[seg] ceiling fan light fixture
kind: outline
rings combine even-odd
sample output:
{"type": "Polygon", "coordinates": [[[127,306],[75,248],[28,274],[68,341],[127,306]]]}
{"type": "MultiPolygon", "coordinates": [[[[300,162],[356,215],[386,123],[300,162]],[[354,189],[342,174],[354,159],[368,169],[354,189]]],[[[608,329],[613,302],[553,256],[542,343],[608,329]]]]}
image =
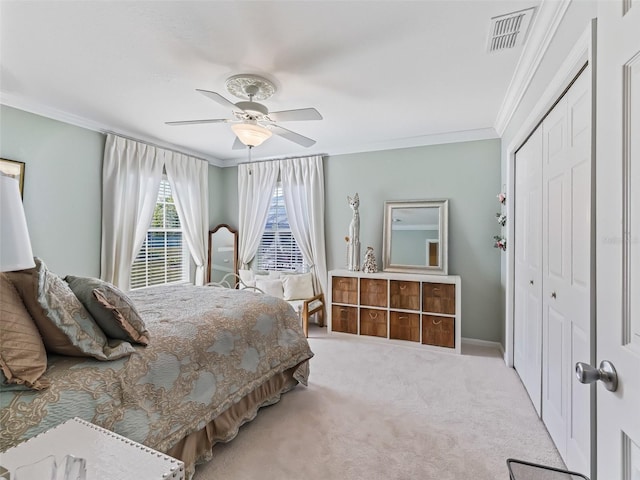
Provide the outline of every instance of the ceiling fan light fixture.
{"type": "Polygon", "coordinates": [[[231,128],[241,142],[245,145],[251,147],[255,147],[261,145],[266,140],[271,137],[272,133],[269,129],[257,124],[247,123],[239,123],[231,126],[231,128]]]}

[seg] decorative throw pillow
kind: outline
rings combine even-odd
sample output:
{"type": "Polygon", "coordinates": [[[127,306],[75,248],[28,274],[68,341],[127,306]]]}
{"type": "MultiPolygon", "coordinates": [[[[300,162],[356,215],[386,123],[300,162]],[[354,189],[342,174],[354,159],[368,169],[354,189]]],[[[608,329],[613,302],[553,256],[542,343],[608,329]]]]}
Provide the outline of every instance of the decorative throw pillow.
{"type": "Polygon", "coordinates": [[[45,347],[39,332],[16,289],[5,274],[0,274],[0,389],[32,388],[39,390],[49,387],[49,382],[43,375],[47,367],[47,359],[45,347]]]}
{"type": "Polygon", "coordinates": [[[135,351],[129,343],[120,341],[110,344],[105,335],[64,280],[49,271],[39,258],[35,258],[36,266],[31,269],[7,273],[39,330],[46,348],[51,353],[73,356],[90,356],[100,360],[112,360],[129,355],[135,351]]]}
{"type": "Polygon", "coordinates": [[[256,276],[256,288],[260,289],[266,294],[279,298],[283,299],[283,285],[281,279],[277,279],[261,278],[264,276],[256,276]]]}
{"type": "Polygon", "coordinates": [[[123,292],[112,284],[96,278],[73,276],[69,275],[64,278],[71,289],[106,335],[109,338],[119,339],[138,343],[144,345],[149,345],[149,334],[143,321],[130,298],[123,292]]]}
{"type": "Polygon", "coordinates": [[[286,300],[308,299],[314,296],[312,273],[303,273],[305,274],[285,275],[281,277],[284,292],[282,297],[286,300]]]}
{"type": "Polygon", "coordinates": [[[245,287],[255,287],[255,276],[253,271],[249,269],[239,269],[238,272],[240,278],[245,287]]]}

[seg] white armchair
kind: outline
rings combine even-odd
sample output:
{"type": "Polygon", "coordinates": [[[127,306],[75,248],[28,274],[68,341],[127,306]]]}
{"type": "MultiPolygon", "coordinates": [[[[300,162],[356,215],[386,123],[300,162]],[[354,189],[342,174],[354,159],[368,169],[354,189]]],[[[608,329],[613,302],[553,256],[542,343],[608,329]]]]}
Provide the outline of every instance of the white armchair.
{"type": "Polygon", "coordinates": [[[309,320],[314,314],[318,314],[318,324],[324,327],[325,309],[324,293],[314,293],[311,273],[299,274],[293,274],[273,272],[269,275],[256,275],[252,270],[241,270],[236,283],[240,288],[248,288],[277,297],[282,298],[290,304],[298,314],[305,334],[308,338],[308,330],[309,320]]]}
{"type": "Polygon", "coordinates": [[[303,300],[287,300],[290,305],[297,311],[302,323],[304,333],[307,338],[308,336],[308,329],[310,316],[318,313],[318,326],[324,326],[325,306],[324,294],[320,293],[310,298],[303,300]]]}

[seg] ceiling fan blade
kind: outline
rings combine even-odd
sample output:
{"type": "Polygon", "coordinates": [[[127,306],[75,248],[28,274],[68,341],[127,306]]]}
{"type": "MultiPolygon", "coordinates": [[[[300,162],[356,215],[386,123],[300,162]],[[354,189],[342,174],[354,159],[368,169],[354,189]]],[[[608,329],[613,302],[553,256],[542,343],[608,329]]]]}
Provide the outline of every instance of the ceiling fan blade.
{"type": "Polygon", "coordinates": [[[224,107],[231,109],[233,111],[243,111],[243,110],[227,99],[221,95],[215,92],[199,89],[195,90],[213,100],[224,107]]]}
{"type": "Polygon", "coordinates": [[[247,146],[243,144],[237,136],[236,135],[232,148],[234,150],[239,150],[247,148],[245,147],[247,146]]]}
{"type": "Polygon", "coordinates": [[[204,119],[200,120],[195,120],[179,121],[165,122],[165,124],[173,126],[180,125],[204,124],[213,123],[227,123],[231,120],[227,119],[204,119]]]}
{"type": "Polygon", "coordinates": [[[317,142],[314,140],[309,138],[281,127],[274,125],[269,126],[269,128],[273,133],[293,142],[305,147],[309,147],[315,144],[317,142]]]}
{"type": "Polygon", "coordinates": [[[300,109],[288,110],[275,112],[271,112],[267,115],[273,122],[294,121],[319,120],[323,119],[322,115],[314,108],[306,108],[300,109]]]}

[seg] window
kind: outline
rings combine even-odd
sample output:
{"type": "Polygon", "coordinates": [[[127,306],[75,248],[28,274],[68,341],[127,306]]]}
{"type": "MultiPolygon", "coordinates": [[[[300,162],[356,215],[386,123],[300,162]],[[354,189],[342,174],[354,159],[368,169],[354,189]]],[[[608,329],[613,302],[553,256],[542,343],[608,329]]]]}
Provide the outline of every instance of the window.
{"type": "Polygon", "coordinates": [[[164,284],[186,281],[188,277],[188,252],[184,242],[180,223],[172,194],[171,186],[164,177],[161,182],[152,221],[147,233],[146,238],[132,266],[131,277],[131,289],[164,284]]]}
{"type": "Polygon", "coordinates": [[[304,262],[303,257],[291,231],[287,217],[284,203],[282,186],[279,182],[275,187],[270,206],[265,227],[257,253],[258,270],[277,271],[298,271],[305,272],[309,269],[304,262]]]}

